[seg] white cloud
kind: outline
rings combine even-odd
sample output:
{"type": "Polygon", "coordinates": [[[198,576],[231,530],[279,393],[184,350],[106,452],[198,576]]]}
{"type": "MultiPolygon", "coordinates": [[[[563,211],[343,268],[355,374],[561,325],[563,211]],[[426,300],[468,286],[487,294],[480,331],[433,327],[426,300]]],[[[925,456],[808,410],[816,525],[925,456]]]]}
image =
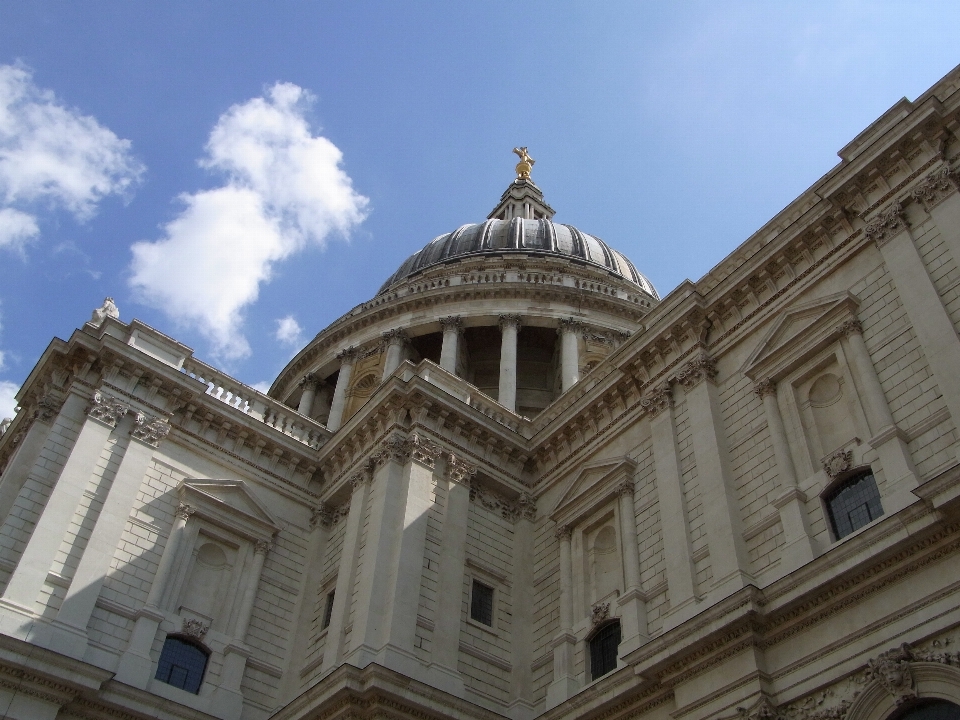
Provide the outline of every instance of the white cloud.
{"type": "Polygon", "coordinates": [[[298,346],[302,344],[302,337],[303,329],[292,315],[287,316],[276,320],[277,326],[275,337],[279,342],[288,345],[298,346]]]}
{"type": "Polygon", "coordinates": [[[252,387],[261,393],[266,394],[269,390],[272,384],[271,382],[267,381],[263,381],[252,384],[252,387]]]}
{"type": "Polygon", "coordinates": [[[179,196],[185,209],[165,227],[161,240],[133,244],[131,285],[144,302],[160,309],[179,322],[197,328],[212,342],[214,353],[227,359],[242,358],[251,352],[243,331],[243,309],[257,300],[261,283],[270,281],[273,265],[312,244],[323,247],[332,233],[346,234],[364,218],[368,200],[354,191],[351,180],[341,167],[342,152],[326,138],[314,134],[305,115],[314,98],[306,91],[291,83],[277,83],[262,96],[234,106],[221,116],[212,131],[200,166],[227,176],[222,187],[179,196]]]}
{"type": "Polygon", "coordinates": [[[144,167],[130,155],[130,141],[119,138],[93,118],[61,105],[51,91],[37,87],[29,70],[23,66],[0,65],[0,207],[0,246],[18,246],[40,234],[35,212],[37,205],[65,209],[81,222],[95,214],[97,204],[106,196],[127,193],[141,176],[144,167]]]}
{"type": "Polygon", "coordinates": [[[13,418],[15,413],[16,403],[14,396],[19,389],[17,384],[7,381],[0,381],[0,420],[7,418],[13,418]]]}

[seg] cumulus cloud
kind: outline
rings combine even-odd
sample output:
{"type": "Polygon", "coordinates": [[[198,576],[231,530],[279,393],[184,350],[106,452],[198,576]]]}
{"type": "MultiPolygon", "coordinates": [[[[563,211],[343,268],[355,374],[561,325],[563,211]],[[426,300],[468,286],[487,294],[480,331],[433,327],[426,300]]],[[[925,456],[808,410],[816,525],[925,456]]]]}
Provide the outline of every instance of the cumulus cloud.
{"type": "Polygon", "coordinates": [[[36,211],[41,207],[66,209],[79,221],[87,220],[94,214],[98,203],[107,196],[127,193],[140,178],[144,167],[130,154],[130,142],[120,138],[93,118],[61,104],[51,91],[37,87],[28,68],[14,65],[0,65],[0,247],[19,247],[39,234],[36,211]]]}
{"type": "Polygon", "coordinates": [[[17,404],[14,397],[19,388],[17,384],[7,381],[0,381],[0,420],[7,418],[13,418],[15,414],[15,409],[17,404]]]}
{"type": "Polygon", "coordinates": [[[200,166],[225,176],[221,187],[180,195],[183,211],[164,227],[160,240],[134,243],[131,285],[142,301],[160,309],[179,322],[196,328],[212,342],[214,353],[228,360],[247,356],[251,350],[243,333],[243,310],[257,299],[261,284],[270,281],[274,265],[311,244],[322,247],[333,233],[345,235],[364,219],[368,200],[354,191],[351,180],[341,167],[342,153],[330,140],[313,133],[306,114],[314,99],[311,94],[292,83],[277,83],[262,96],[232,107],[221,116],[212,131],[200,166]]]}
{"type": "Polygon", "coordinates": [[[292,315],[287,316],[276,320],[277,326],[275,337],[278,341],[286,345],[298,346],[302,344],[302,339],[303,329],[292,315]]]}

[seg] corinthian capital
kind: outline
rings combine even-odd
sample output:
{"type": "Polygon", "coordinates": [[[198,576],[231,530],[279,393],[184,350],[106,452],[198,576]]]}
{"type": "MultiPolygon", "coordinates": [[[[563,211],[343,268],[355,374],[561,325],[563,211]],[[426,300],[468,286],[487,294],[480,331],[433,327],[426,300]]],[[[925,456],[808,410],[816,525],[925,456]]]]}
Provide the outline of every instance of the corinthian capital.
{"type": "Polygon", "coordinates": [[[663,411],[672,406],[672,390],[668,384],[662,384],[640,399],[640,405],[649,413],[651,417],[655,417],[663,411]]]}
{"type": "Polygon", "coordinates": [[[857,319],[852,319],[846,322],[845,322],[838,327],[837,330],[842,336],[847,337],[851,335],[862,335],[863,329],[861,322],[857,319]]]}
{"type": "Polygon", "coordinates": [[[111,426],[115,427],[118,421],[131,409],[130,406],[117,398],[98,391],[94,395],[91,405],[87,408],[87,414],[91,417],[111,426]]]}
{"type": "Polygon", "coordinates": [[[448,316],[439,318],[443,333],[450,332],[457,332],[459,335],[463,330],[463,323],[460,316],[448,316]]]}
{"type": "Polygon", "coordinates": [[[446,462],[445,477],[450,481],[458,483],[469,487],[472,479],[477,474],[477,467],[464,461],[451,452],[446,458],[446,462]]]}
{"type": "Polygon", "coordinates": [[[402,345],[407,342],[409,338],[404,330],[400,329],[391,329],[381,334],[381,339],[384,346],[395,345],[402,345]]]}
{"type": "Polygon", "coordinates": [[[868,223],[864,229],[865,236],[876,243],[879,248],[907,227],[903,214],[902,206],[895,202],[876,216],[873,220],[868,223]]]}
{"type": "Polygon", "coordinates": [[[767,378],[757,382],[754,388],[755,392],[761,399],[769,395],[776,396],[777,391],[776,382],[769,378],[767,378]]]}
{"type": "Polygon", "coordinates": [[[716,361],[708,355],[703,354],[698,357],[691,360],[681,369],[677,376],[677,381],[688,389],[694,387],[704,380],[713,381],[718,373],[716,366],[716,361]]]}
{"type": "Polygon", "coordinates": [[[913,190],[912,195],[915,199],[923,203],[928,210],[935,206],[945,198],[960,188],[960,176],[956,171],[952,171],[945,166],[925,177],[913,190]]]}
{"type": "Polygon", "coordinates": [[[566,332],[575,333],[581,333],[586,331],[586,326],[581,321],[571,318],[566,318],[559,321],[558,333],[562,334],[566,332]]]}
{"type": "Polygon", "coordinates": [[[297,385],[305,390],[317,390],[323,382],[321,378],[314,373],[308,373],[302,377],[297,385]]]}
{"type": "Polygon", "coordinates": [[[513,327],[519,330],[521,323],[521,316],[517,314],[501,314],[499,317],[499,325],[501,332],[508,327],[513,327]]]}
{"type": "Polygon", "coordinates": [[[357,358],[359,351],[356,346],[350,346],[340,351],[336,356],[343,364],[352,364],[357,358]]]}
{"type": "Polygon", "coordinates": [[[163,418],[148,415],[144,413],[138,413],[136,419],[135,425],[131,432],[131,436],[135,439],[155,447],[170,433],[170,426],[167,420],[163,418]]]}

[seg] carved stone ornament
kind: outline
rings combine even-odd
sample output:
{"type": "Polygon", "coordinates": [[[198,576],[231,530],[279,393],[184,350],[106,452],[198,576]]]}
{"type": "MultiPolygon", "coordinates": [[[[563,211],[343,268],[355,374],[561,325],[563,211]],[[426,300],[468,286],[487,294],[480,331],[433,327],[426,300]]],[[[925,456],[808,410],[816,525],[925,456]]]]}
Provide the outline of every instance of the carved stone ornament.
{"type": "Polygon", "coordinates": [[[443,333],[456,331],[460,335],[463,331],[463,323],[460,316],[447,316],[439,318],[443,333]]]}
{"type": "Polygon", "coordinates": [[[47,394],[38,399],[35,417],[42,422],[48,423],[58,415],[63,403],[53,396],[47,394]]]}
{"type": "Polygon", "coordinates": [[[562,319],[559,321],[558,334],[561,334],[565,332],[578,333],[578,332],[583,333],[587,331],[586,326],[580,321],[570,318],[568,319],[562,319]]]}
{"type": "Polygon", "coordinates": [[[830,478],[835,478],[852,467],[853,457],[853,452],[849,450],[838,450],[826,458],[822,464],[824,470],[830,478]]]}
{"type": "Polygon", "coordinates": [[[768,378],[758,382],[755,386],[755,392],[761,399],[769,395],[776,396],[777,391],[776,382],[768,378]]]}
{"type": "Polygon", "coordinates": [[[356,359],[359,352],[357,346],[350,346],[337,353],[336,358],[344,364],[352,364],[356,359]]]}
{"type": "Polygon", "coordinates": [[[200,619],[192,618],[183,618],[181,633],[198,640],[202,640],[206,634],[209,628],[209,626],[200,619]]]}
{"type": "Polygon", "coordinates": [[[155,447],[170,433],[170,425],[166,419],[148,415],[143,413],[138,413],[134,427],[131,432],[131,436],[135,439],[155,447]]]}
{"type": "Polygon", "coordinates": [[[94,310],[89,323],[95,326],[99,327],[107,317],[119,319],[119,311],[112,297],[106,297],[102,306],[94,310]]]}
{"type": "Polygon", "coordinates": [[[446,458],[446,463],[445,476],[448,481],[470,486],[472,479],[477,474],[477,467],[462,460],[451,452],[446,458]]]}
{"type": "Polygon", "coordinates": [[[881,246],[904,230],[907,226],[902,214],[902,206],[898,203],[893,203],[865,226],[864,231],[866,237],[881,246]]]}
{"type": "Polygon", "coordinates": [[[176,516],[184,520],[189,520],[190,516],[195,513],[195,509],[191,506],[184,503],[179,503],[175,513],[176,516]]]}
{"type": "Polygon", "coordinates": [[[392,434],[381,443],[377,452],[372,456],[372,460],[377,464],[382,464],[389,461],[405,462],[410,456],[410,443],[406,438],[399,434],[392,434]]]}
{"type": "Polygon", "coordinates": [[[845,337],[848,337],[855,334],[859,335],[863,335],[863,328],[861,322],[857,319],[852,319],[845,322],[837,328],[838,333],[845,337]]]}
{"type": "Polygon", "coordinates": [[[609,601],[604,603],[597,603],[592,608],[592,613],[591,617],[592,625],[596,626],[608,618],[610,614],[610,605],[609,601]]]}
{"type": "Polygon", "coordinates": [[[516,314],[501,314],[499,317],[499,325],[501,332],[508,326],[512,326],[519,330],[521,325],[521,316],[516,314]]]}
{"type": "Polygon", "coordinates": [[[945,166],[930,174],[913,190],[912,195],[915,199],[923,203],[928,210],[935,206],[942,200],[960,188],[960,175],[956,172],[945,166]]]}
{"type": "Polygon", "coordinates": [[[914,681],[910,665],[914,658],[909,646],[905,643],[898,648],[882,653],[875,659],[868,661],[867,677],[872,680],[876,680],[886,691],[894,697],[897,705],[909,699],[917,697],[918,693],[914,681]]]}
{"type": "Polygon", "coordinates": [[[372,461],[364,464],[358,471],[351,475],[348,481],[351,486],[351,491],[353,492],[360,488],[363,484],[367,484],[372,481],[374,465],[372,461]]]}
{"type": "Polygon", "coordinates": [[[517,504],[518,518],[529,520],[535,520],[537,509],[536,502],[533,496],[526,492],[522,492],[517,500],[517,504]]]}
{"type": "Polygon", "coordinates": [[[739,717],[745,720],[783,720],[783,716],[776,705],[772,702],[768,696],[764,694],[760,698],[756,703],[749,707],[737,707],[736,709],[739,717]]]}
{"type": "Polygon", "coordinates": [[[264,555],[268,553],[271,548],[271,544],[269,541],[260,539],[262,540],[256,540],[254,546],[254,553],[260,555],[264,555]]]}
{"type": "Polygon", "coordinates": [[[410,455],[413,460],[431,469],[435,467],[436,460],[442,455],[442,449],[435,444],[428,441],[416,433],[407,438],[410,446],[410,455]]]}
{"type": "Polygon", "coordinates": [[[98,391],[94,395],[91,405],[87,410],[87,414],[91,417],[115,428],[118,421],[131,409],[129,405],[114,397],[98,391]]]}
{"type": "Polygon", "coordinates": [[[322,383],[322,379],[313,373],[308,373],[302,377],[297,385],[305,390],[317,390],[322,383]]]}
{"type": "Polygon", "coordinates": [[[470,484],[470,499],[488,510],[499,512],[503,518],[511,522],[515,522],[521,518],[534,519],[536,512],[536,505],[534,499],[527,493],[522,493],[516,501],[508,499],[500,494],[482,486],[478,481],[472,480],[470,484]]]}
{"type": "Polygon", "coordinates": [[[640,401],[640,405],[649,413],[651,417],[655,417],[672,405],[672,391],[668,385],[664,384],[644,396],[640,401]]]}
{"type": "Polygon", "coordinates": [[[704,380],[713,381],[717,375],[716,361],[709,356],[704,354],[697,357],[688,362],[680,371],[677,376],[677,380],[683,387],[688,389],[694,387],[704,380]]]}
{"type": "Polygon", "coordinates": [[[381,334],[381,339],[384,346],[395,345],[402,345],[407,342],[409,338],[404,330],[400,329],[391,329],[381,334]]]}
{"type": "Polygon", "coordinates": [[[634,491],[634,481],[631,479],[623,479],[614,489],[614,494],[618,497],[629,494],[632,495],[634,491]]]}
{"type": "Polygon", "coordinates": [[[555,531],[555,537],[559,540],[570,539],[572,535],[572,527],[569,525],[559,525],[555,531]]]}

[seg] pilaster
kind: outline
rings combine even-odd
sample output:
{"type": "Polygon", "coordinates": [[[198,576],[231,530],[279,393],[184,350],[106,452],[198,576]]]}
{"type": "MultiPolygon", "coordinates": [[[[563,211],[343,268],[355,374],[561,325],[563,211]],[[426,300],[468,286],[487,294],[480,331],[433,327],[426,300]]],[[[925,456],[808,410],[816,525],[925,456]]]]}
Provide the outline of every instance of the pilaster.
{"type": "Polygon", "coordinates": [[[552,640],[553,656],[553,682],[547,687],[546,702],[546,709],[550,709],[559,705],[578,691],[580,684],[574,672],[575,653],[577,640],[573,632],[573,579],[571,527],[567,525],[557,527],[556,534],[560,544],[560,629],[552,640]]]}
{"type": "Polygon", "coordinates": [[[617,485],[616,492],[618,497],[625,586],[624,593],[616,600],[620,610],[622,626],[621,641],[618,654],[624,656],[649,641],[646,612],[646,599],[641,587],[639,552],[634,501],[634,484],[631,478],[617,485]]]}
{"type": "MultiPolygon", "coordinates": [[[[19,446],[14,452],[2,474],[2,482],[0,482],[0,525],[6,520],[19,494],[36,463],[45,444],[50,435],[51,428],[59,413],[63,403],[52,395],[44,395],[38,401],[29,425],[24,431],[19,446]]],[[[26,412],[25,408],[20,412],[26,412]]]]}

